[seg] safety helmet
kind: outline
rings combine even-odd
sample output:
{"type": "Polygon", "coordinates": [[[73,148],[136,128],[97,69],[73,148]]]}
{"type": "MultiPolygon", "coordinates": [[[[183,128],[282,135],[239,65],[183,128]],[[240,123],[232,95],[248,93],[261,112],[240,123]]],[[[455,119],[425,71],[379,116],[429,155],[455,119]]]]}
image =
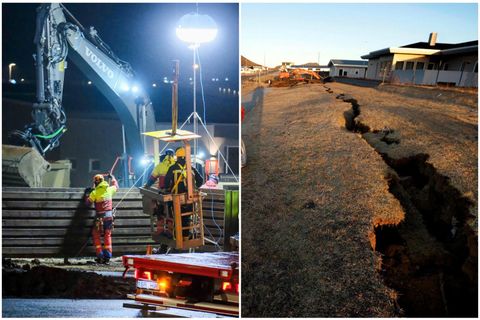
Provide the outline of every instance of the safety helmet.
{"type": "Polygon", "coordinates": [[[219,180],[217,176],[214,174],[210,174],[209,176],[209,180],[216,181],[214,182],[218,184],[219,180]]]}
{"type": "Polygon", "coordinates": [[[175,155],[175,151],[172,149],[166,149],[165,151],[165,155],[168,155],[173,157],[175,155]]]}
{"type": "Polygon", "coordinates": [[[93,180],[95,184],[96,185],[97,185],[102,182],[104,181],[104,176],[102,174],[98,174],[94,176],[93,180]]]}
{"type": "Polygon", "coordinates": [[[180,147],[176,149],[175,154],[177,158],[184,158],[186,156],[186,152],[184,147],[180,147]]]}

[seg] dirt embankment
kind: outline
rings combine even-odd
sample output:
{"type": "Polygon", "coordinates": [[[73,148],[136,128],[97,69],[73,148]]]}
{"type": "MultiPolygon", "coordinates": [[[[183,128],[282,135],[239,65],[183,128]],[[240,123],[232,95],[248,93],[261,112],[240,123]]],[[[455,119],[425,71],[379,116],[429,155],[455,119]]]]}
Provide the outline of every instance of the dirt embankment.
{"type": "Polygon", "coordinates": [[[477,156],[476,100],[461,95],[443,101],[427,100],[432,93],[402,92],[356,87],[336,83],[323,86],[314,85],[292,88],[272,88],[247,115],[242,128],[249,161],[242,171],[242,226],[243,230],[242,259],[242,315],[253,316],[475,316],[477,311],[477,276],[476,253],[477,242],[475,225],[477,156]]]}
{"type": "Polygon", "coordinates": [[[32,298],[56,298],[89,299],[125,299],[127,294],[135,292],[135,279],[131,278],[124,279],[120,277],[105,276],[92,272],[93,269],[102,269],[112,271],[119,268],[113,267],[100,267],[82,263],[78,265],[58,266],[52,266],[56,263],[48,262],[44,264],[38,258],[28,262],[8,259],[3,259],[2,264],[2,296],[5,298],[13,297],[32,298]]]}

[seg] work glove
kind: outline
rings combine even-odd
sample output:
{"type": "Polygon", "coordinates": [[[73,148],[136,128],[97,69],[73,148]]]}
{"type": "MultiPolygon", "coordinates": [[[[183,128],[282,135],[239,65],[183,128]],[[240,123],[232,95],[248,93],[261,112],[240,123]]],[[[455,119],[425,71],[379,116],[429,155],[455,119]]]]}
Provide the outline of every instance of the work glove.
{"type": "Polygon", "coordinates": [[[94,189],[91,187],[89,187],[85,189],[84,194],[84,198],[87,198],[94,189]]]}

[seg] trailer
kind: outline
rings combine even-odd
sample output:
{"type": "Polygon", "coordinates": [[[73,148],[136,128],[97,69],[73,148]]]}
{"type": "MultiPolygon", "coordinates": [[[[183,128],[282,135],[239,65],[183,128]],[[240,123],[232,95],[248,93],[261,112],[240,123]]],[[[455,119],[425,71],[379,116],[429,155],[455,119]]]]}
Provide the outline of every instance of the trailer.
{"type": "Polygon", "coordinates": [[[239,252],[214,252],[212,253],[189,253],[167,254],[137,255],[123,255],[122,261],[125,268],[124,277],[128,271],[134,270],[136,282],[136,293],[126,296],[130,299],[134,300],[135,304],[125,303],[123,307],[147,310],[159,310],[163,308],[173,308],[211,313],[221,315],[239,317],[239,252]]]}

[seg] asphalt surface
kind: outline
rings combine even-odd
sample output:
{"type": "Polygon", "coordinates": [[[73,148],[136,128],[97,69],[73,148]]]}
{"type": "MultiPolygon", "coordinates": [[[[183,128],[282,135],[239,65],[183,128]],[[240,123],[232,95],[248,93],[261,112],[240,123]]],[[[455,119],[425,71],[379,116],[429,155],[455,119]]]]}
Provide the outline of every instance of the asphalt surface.
{"type": "Polygon", "coordinates": [[[215,317],[215,315],[176,309],[171,309],[160,312],[162,314],[149,313],[149,315],[142,315],[141,311],[136,309],[124,308],[122,303],[132,303],[132,300],[105,300],[83,299],[74,300],[70,299],[14,299],[2,299],[2,317],[7,318],[130,318],[153,317],[166,317],[167,314],[173,317],[194,317],[198,318],[215,317]]]}

